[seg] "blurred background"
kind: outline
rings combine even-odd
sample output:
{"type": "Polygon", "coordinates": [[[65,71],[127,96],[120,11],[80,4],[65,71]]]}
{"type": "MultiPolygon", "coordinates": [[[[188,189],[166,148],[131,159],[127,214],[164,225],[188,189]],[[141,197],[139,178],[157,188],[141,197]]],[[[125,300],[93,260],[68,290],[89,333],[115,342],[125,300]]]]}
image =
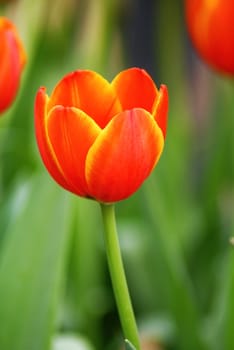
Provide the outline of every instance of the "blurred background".
{"type": "Polygon", "coordinates": [[[49,93],[64,74],[76,69],[94,69],[110,80],[121,70],[133,66],[144,68],[151,74],[158,87],[162,82],[168,86],[170,100],[168,132],[164,152],[154,172],[135,195],[116,205],[117,220],[122,252],[130,291],[144,350],[234,350],[234,248],[230,242],[234,229],[234,136],[234,82],[213,72],[198,58],[191,45],[186,32],[183,1],[163,0],[36,0],[0,1],[0,15],[9,17],[16,25],[27,50],[28,60],[16,101],[0,121],[0,350],[108,350],[123,349],[123,340],[107,266],[103,238],[103,228],[98,204],[66,193],[53,182],[42,164],[36,144],[34,130],[34,99],[39,86],[46,86],[49,93]]]}

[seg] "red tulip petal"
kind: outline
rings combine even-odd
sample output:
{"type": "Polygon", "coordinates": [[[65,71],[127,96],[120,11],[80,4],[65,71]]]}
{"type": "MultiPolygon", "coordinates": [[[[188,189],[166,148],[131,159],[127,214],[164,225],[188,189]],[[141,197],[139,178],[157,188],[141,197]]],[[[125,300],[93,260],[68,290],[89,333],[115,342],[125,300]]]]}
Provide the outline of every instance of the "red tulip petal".
{"type": "MultiPolygon", "coordinates": [[[[17,30],[14,24],[9,20],[5,17],[0,17],[0,33],[11,33],[14,38],[17,48],[19,54],[20,68],[21,66],[21,70],[25,64],[27,59],[25,50],[22,43],[17,30]]],[[[1,37],[0,41],[2,46],[3,41],[1,37]]],[[[4,50],[1,51],[4,52],[4,50]]]]}
{"type": "Polygon", "coordinates": [[[93,120],[82,111],[71,107],[56,106],[50,111],[47,123],[48,136],[53,150],[59,163],[68,184],[75,190],[72,191],[81,196],[89,197],[85,176],[85,161],[88,150],[96,138],[99,134],[101,130],[93,120]]]}
{"type": "Polygon", "coordinates": [[[121,72],[116,76],[112,82],[112,84],[121,103],[123,110],[135,108],[143,108],[151,113],[153,104],[158,94],[158,90],[150,76],[142,69],[136,68],[132,68],[121,72]]]}
{"type": "Polygon", "coordinates": [[[202,59],[219,72],[232,76],[234,75],[234,27],[233,23],[234,9],[234,4],[233,0],[216,1],[192,0],[185,0],[185,10],[187,26],[192,42],[202,59]]]}
{"type": "Polygon", "coordinates": [[[61,105],[65,107],[75,107],[83,111],[88,115],[102,128],[104,128],[112,117],[121,111],[121,107],[114,90],[110,84],[100,75],[92,71],[84,70],[80,70],[67,75],[66,77],[61,80],[52,93],[49,105],[49,109],[57,105],[61,105]]]}
{"type": "Polygon", "coordinates": [[[0,73],[0,112],[3,112],[11,104],[15,97],[19,85],[21,69],[20,64],[20,57],[17,45],[12,33],[10,32],[5,32],[0,34],[1,50],[0,73]]]}
{"type": "Polygon", "coordinates": [[[53,178],[63,187],[68,190],[72,190],[66,181],[63,173],[59,165],[55,155],[52,150],[48,140],[48,136],[47,136],[45,123],[46,117],[46,112],[48,101],[48,97],[45,92],[45,88],[40,88],[37,94],[35,104],[35,129],[37,142],[40,153],[43,161],[47,169],[53,178]]]}
{"type": "Polygon", "coordinates": [[[165,139],[167,127],[168,104],[168,91],[166,85],[161,85],[160,88],[158,97],[155,101],[153,108],[153,116],[157,122],[163,133],[165,139]]]}
{"type": "Polygon", "coordinates": [[[0,17],[0,53],[1,57],[0,62],[0,113],[4,111],[8,108],[13,101],[17,92],[19,85],[21,74],[22,69],[25,62],[26,58],[25,52],[22,45],[17,33],[16,29],[12,23],[4,17],[0,17]]]}
{"type": "Polygon", "coordinates": [[[89,151],[86,160],[86,178],[91,196],[102,202],[115,202],[126,198],[136,191],[137,189],[147,177],[154,167],[162,151],[164,142],[163,136],[161,130],[150,114],[146,111],[142,109],[134,109],[123,112],[116,116],[100,134],[89,151]]]}

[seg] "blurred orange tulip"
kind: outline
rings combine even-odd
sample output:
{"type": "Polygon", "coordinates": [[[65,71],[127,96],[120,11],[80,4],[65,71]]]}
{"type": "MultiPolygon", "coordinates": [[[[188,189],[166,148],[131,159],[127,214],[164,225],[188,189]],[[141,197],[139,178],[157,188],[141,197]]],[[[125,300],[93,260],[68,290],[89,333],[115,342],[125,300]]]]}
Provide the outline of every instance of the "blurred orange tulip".
{"type": "Polygon", "coordinates": [[[186,16],[188,30],[195,48],[203,59],[216,70],[230,75],[234,75],[234,22],[233,24],[234,16],[234,0],[185,0],[186,16]]]}
{"type": "Polygon", "coordinates": [[[40,88],[36,96],[35,109],[35,124],[37,143],[44,163],[51,176],[63,187],[69,191],[83,197],[92,198],[105,203],[115,202],[126,198],[136,191],[142,183],[150,174],[157,162],[163,149],[167,121],[168,99],[167,88],[163,84],[159,91],[151,78],[143,69],[132,68],[119,73],[111,83],[95,72],[86,70],[79,70],[65,76],[54,89],[50,98],[46,95],[45,88],[40,88]]]}
{"type": "Polygon", "coordinates": [[[14,99],[16,95],[18,89],[22,71],[26,61],[26,55],[22,44],[15,27],[8,19],[4,17],[0,17],[0,114],[4,111],[10,106],[14,99]]]}

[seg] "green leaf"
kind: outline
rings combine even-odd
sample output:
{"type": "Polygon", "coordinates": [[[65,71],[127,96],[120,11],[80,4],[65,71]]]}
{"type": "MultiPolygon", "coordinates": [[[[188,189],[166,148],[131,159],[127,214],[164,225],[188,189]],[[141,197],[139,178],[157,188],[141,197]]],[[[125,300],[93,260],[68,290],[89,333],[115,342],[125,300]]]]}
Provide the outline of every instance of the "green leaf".
{"type": "Polygon", "coordinates": [[[67,194],[45,178],[38,177],[33,179],[29,189],[29,195],[22,201],[23,208],[19,213],[12,217],[11,222],[5,236],[1,252],[0,269],[0,313],[1,317],[0,338],[0,349],[17,350],[44,350],[49,349],[51,336],[54,332],[56,312],[64,274],[64,268],[69,239],[68,231],[71,212],[67,194]]]}
{"type": "Polygon", "coordinates": [[[128,350],[136,350],[136,349],[129,340],[126,339],[125,342],[125,346],[126,344],[125,349],[128,350]]]}
{"type": "Polygon", "coordinates": [[[155,263],[161,263],[161,273],[157,275],[157,279],[152,280],[156,288],[163,288],[162,290],[169,308],[175,324],[175,332],[178,339],[178,343],[181,350],[197,350],[208,350],[207,344],[201,328],[201,319],[190,275],[189,275],[183,253],[177,235],[170,234],[177,231],[180,226],[176,227],[177,221],[174,221],[166,204],[161,187],[152,178],[145,184],[144,188],[150,216],[152,223],[152,228],[156,233],[152,236],[154,244],[152,244],[153,250],[155,246],[158,248],[155,263]]]}
{"type": "Polygon", "coordinates": [[[229,247],[230,250],[225,252],[222,258],[223,260],[217,268],[217,274],[218,276],[216,290],[217,294],[214,305],[213,314],[212,312],[213,317],[208,324],[209,327],[207,331],[211,345],[212,350],[227,349],[234,349],[234,312],[233,314],[234,306],[234,297],[233,299],[234,291],[234,254],[233,247],[229,247]]]}

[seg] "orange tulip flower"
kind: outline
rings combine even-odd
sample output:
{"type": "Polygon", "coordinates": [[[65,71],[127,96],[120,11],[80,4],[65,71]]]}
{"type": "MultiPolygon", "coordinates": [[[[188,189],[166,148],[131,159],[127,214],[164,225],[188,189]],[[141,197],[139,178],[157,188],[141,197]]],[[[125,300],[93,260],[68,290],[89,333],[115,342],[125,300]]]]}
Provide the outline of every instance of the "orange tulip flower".
{"type": "Polygon", "coordinates": [[[6,110],[10,106],[14,99],[16,95],[19,85],[22,70],[26,61],[26,55],[22,44],[15,27],[8,19],[4,17],[0,17],[0,113],[6,110]]]}
{"type": "Polygon", "coordinates": [[[136,191],[155,166],[162,152],[166,130],[168,102],[167,88],[163,84],[159,91],[146,71],[136,68],[131,68],[118,74],[111,83],[95,72],[87,70],[79,70],[65,76],[54,89],[50,98],[46,94],[45,88],[40,88],[36,96],[35,109],[35,124],[37,143],[44,163],[51,176],[63,187],[69,191],[83,197],[92,198],[105,203],[115,202],[126,198],[136,191]]]}
{"type": "Polygon", "coordinates": [[[200,56],[210,65],[216,70],[230,75],[234,75],[234,25],[233,21],[234,17],[234,0],[186,0],[185,3],[187,24],[189,33],[192,41],[200,56]]]}

